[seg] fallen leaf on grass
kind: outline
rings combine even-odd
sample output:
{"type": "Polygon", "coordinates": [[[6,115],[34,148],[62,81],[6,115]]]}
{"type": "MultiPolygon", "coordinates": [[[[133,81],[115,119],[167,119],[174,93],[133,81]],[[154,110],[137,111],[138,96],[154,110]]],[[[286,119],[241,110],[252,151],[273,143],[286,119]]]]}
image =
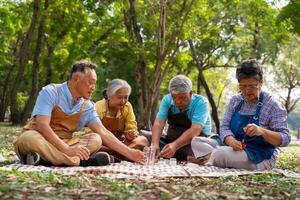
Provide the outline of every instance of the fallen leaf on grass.
{"type": "Polygon", "coordinates": [[[182,195],[172,198],[172,200],[178,200],[182,198],[182,195]]]}
{"type": "Polygon", "coordinates": [[[170,193],[170,191],[162,187],[161,187],[156,188],[162,192],[169,193],[170,193]]]}
{"type": "Polygon", "coordinates": [[[241,195],[239,197],[240,200],[252,200],[253,198],[249,196],[241,195]]]}

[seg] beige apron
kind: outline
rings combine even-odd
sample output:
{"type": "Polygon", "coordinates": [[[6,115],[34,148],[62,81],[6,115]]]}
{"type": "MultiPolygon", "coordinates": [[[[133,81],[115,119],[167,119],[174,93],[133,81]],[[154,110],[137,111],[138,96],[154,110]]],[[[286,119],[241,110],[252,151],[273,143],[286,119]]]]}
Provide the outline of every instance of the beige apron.
{"type": "MultiPolygon", "coordinates": [[[[25,155],[32,151],[39,153],[41,157],[45,160],[49,161],[55,165],[59,165],[78,166],[80,162],[79,156],[70,157],[60,151],[45,139],[35,128],[36,124],[36,119],[34,118],[23,127],[23,132],[13,143],[17,154],[20,159],[23,159],[25,155]]],[[[62,111],[57,105],[53,109],[50,122],[50,126],[52,129],[58,136],[61,139],[69,145],[75,145],[73,146],[81,145],[85,146],[89,149],[91,153],[97,152],[101,147],[102,142],[100,136],[95,133],[90,133],[79,137],[73,138],[72,134],[76,131],[79,118],[84,109],[87,104],[87,100],[85,100],[81,107],[79,112],[74,114],[67,114],[62,111]]]]}

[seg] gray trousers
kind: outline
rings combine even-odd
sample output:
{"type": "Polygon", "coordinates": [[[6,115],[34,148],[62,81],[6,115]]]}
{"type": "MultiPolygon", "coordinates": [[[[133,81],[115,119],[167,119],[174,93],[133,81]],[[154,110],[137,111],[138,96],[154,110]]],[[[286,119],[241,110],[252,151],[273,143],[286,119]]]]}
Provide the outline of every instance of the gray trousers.
{"type": "Polygon", "coordinates": [[[198,145],[202,145],[205,143],[210,145],[213,147],[212,150],[210,157],[208,161],[205,165],[211,166],[215,166],[223,168],[234,168],[238,169],[255,170],[269,170],[273,168],[275,164],[270,161],[272,160],[265,160],[258,164],[255,164],[250,160],[245,151],[237,151],[233,150],[233,148],[229,146],[219,146],[215,140],[210,138],[200,137],[196,137],[192,139],[191,147],[192,145],[192,150],[197,149],[196,146],[198,145]]]}

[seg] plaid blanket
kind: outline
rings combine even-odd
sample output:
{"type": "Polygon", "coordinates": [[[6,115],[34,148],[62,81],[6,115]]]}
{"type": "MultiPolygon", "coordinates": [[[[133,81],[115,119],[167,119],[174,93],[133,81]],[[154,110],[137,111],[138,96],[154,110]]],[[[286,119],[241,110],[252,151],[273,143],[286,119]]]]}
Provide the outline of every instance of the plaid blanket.
{"type": "Polygon", "coordinates": [[[43,171],[48,172],[68,174],[70,175],[78,173],[85,173],[104,176],[104,177],[115,178],[147,179],[156,178],[184,177],[218,177],[232,175],[242,175],[262,173],[270,173],[270,172],[282,174],[288,177],[300,178],[300,173],[291,172],[278,169],[274,169],[270,171],[251,171],[239,169],[220,168],[212,166],[200,166],[192,163],[176,165],[165,165],[161,164],[147,165],[140,165],[132,163],[126,162],[124,163],[116,163],[105,166],[91,167],[55,167],[35,166],[19,164],[13,164],[0,167],[0,171],[7,170],[11,170],[16,169],[21,172],[39,172],[43,171]]]}

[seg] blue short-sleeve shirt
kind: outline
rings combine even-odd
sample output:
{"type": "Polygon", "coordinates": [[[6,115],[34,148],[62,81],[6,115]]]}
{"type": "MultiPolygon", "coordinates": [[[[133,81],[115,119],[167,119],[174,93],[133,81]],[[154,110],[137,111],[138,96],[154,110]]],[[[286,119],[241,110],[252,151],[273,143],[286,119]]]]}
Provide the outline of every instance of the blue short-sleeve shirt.
{"type": "Polygon", "coordinates": [[[168,116],[168,112],[170,107],[171,107],[171,112],[174,114],[176,114],[187,111],[187,117],[191,120],[192,124],[199,124],[203,126],[203,130],[205,134],[209,135],[211,132],[211,121],[209,109],[209,105],[208,100],[204,97],[200,95],[196,94],[193,94],[190,102],[187,108],[183,110],[178,109],[175,105],[174,104],[171,94],[168,94],[163,97],[162,102],[161,102],[159,111],[157,114],[157,118],[164,119],[162,120],[167,120],[168,116]]]}
{"type": "MultiPolygon", "coordinates": [[[[78,99],[76,102],[72,103],[72,96],[70,91],[67,85],[67,82],[58,85],[57,90],[53,84],[48,85],[42,88],[42,90],[40,91],[35,104],[31,117],[32,118],[38,115],[43,115],[51,117],[52,111],[56,105],[66,114],[74,114],[79,112],[84,100],[83,98],[78,99]]],[[[95,110],[93,101],[88,100],[87,104],[85,108],[81,114],[78,122],[77,129],[78,130],[92,123],[99,123],[100,121],[99,117],[95,110]]]]}

